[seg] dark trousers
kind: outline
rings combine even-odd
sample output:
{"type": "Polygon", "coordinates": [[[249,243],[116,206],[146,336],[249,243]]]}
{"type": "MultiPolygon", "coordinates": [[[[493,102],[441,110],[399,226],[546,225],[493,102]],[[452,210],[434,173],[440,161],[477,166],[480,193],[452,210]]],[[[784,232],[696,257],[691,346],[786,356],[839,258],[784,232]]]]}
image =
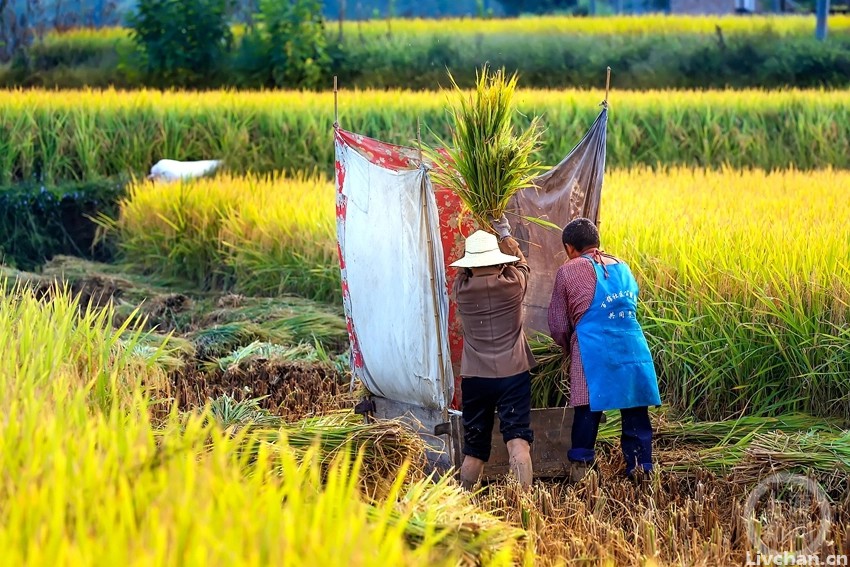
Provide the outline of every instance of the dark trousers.
{"type": "MultiPolygon", "coordinates": [[[[652,430],[647,406],[620,410],[622,430],[621,435],[621,446],[626,464],[626,473],[630,475],[637,465],[647,472],[652,471],[652,430]]],[[[602,411],[591,411],[589,405],[575,407],[571,436],[572,440],[572,447],[568,453],[568,460],[575,462],[593,463],[595,456],[595,447],[602,411]]]]}
{"type": "Polygon", "coordinates": [[[462,390],[462,418],[464,429],[464,441],[463,454],[485,461],[490,460],[492,433],[496,410],[499,414],[500,428],[505,444],[514,439],[525,439],[529,444],[533,443],[533,432],[530,428],[531,397],[530,374],[526,371],[515,376],[499,378],[464,377],[461,384],[462,390]]]}

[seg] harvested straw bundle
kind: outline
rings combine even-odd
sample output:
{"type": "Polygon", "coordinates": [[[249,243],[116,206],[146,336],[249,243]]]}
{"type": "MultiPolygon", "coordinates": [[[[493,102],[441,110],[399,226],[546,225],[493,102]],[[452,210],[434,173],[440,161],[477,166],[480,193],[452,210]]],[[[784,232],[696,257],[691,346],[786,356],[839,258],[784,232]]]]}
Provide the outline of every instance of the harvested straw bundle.
{"type": "Polygon", "coordinates": [[[341,456],[358,454],[361,461],[360,479],[364,493],[374,498],[379,498],[388,493],[399,469],[404,465],[410,467],[411,478],[420,478],[424,476],[426,446],[423,440],[402,423],[394,420],[383,420],[372,423],[363,423],[362,418],[349,411],[342,411],[302,420],[296,423],[286,423],[283,418],[271,415],[250,402],[242,402],[243,407],[241,413],[229,407],[226,420],[221,417],[222,411],[211,413],[211,417],[221,424],[236,425],[235,431],[247,431],[241,438],[243,450],[253,457],[258,456],[261,446],[271,449],[282,450],[295,454],[298,459],[304,458],[313,451],[323,465],[328,465],[341,456]],[[244,418],[234,419],[237,413],[246,414],[244,418]]]}
{"type": "Polygon", "coordinates": [[[532,407],[538,408],[555,407],[564,407],[569,401],[569,384],[568,373],[569,358],[564,356],[563,350],[548,336],[541,334],[537,334],[528,338],[529,345],[538,364],[531,372],[532,407]]]}
{"type": "Polygon", "coordinates": [[[451,81],[459,98],[458,102],[449,105],[448,113],[451,124],[451,143],[438,139],[445,152],[433,149],[428,150],[428,156],[437,165],[432,177],[437,183],[449,188],[459,196],[465,208],[478,222],[480,226],[489,227],[493,218],[499,219],[505,211],[512,196],[521,189],[533,185],[533,180],[540,171],[540,164],[531,157],[540,140],[539,118],[534,118],[528,128],[515,135],[512,120],[516,111],[514,99],[518,80],[516,73],[508,79],[504,70],[498,70],[491,74],[486,65],[477,76],[476,88],[470,96],[464,95],[451,76],[451,81]]]}

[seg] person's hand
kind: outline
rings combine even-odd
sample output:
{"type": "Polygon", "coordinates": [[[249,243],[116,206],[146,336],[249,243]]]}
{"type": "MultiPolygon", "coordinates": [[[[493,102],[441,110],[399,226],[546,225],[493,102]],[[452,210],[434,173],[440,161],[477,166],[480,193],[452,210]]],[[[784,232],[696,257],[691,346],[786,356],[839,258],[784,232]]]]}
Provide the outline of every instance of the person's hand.
{"type": "Polygon", "coordinates": [[[500,240],[511,236],[511,230],[510,225],[507,219],[504,214],[499,218],[491,217],[491,223],[494,229],[499,236],[500,240]]]}

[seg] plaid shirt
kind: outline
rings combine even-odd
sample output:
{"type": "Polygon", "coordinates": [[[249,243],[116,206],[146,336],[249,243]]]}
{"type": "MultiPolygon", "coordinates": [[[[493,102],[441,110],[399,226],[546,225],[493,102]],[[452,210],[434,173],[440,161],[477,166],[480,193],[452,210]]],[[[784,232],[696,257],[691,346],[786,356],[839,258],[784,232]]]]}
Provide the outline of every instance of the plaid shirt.
{"type": "Polygon", "coordinates": [[[583,367],[575,328],[580,319],[592,304],[596,286],[596,273],[591,261],[581,257],[567,261],[558,271],[548,312],[548,322],[552,339],[570,354],[570,406],[589,405],[589,398],[585,373],[583,367]]]}

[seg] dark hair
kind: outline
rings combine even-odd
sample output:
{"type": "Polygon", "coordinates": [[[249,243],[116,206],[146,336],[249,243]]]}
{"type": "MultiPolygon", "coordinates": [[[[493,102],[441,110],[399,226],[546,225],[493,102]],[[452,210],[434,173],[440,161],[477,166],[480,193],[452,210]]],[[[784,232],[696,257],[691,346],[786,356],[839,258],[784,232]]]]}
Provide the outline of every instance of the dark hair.
{"type": "Polygon", "coordinates": [[[589,219],[585,218],[577,218],[568,223],[564,229],[562,235],[562,241],[564,245],[569,244],[577,250],[582,251],[588,248],[596,247],[600,247],[600,239],[598,230],[594,223],[589,219]]]}

